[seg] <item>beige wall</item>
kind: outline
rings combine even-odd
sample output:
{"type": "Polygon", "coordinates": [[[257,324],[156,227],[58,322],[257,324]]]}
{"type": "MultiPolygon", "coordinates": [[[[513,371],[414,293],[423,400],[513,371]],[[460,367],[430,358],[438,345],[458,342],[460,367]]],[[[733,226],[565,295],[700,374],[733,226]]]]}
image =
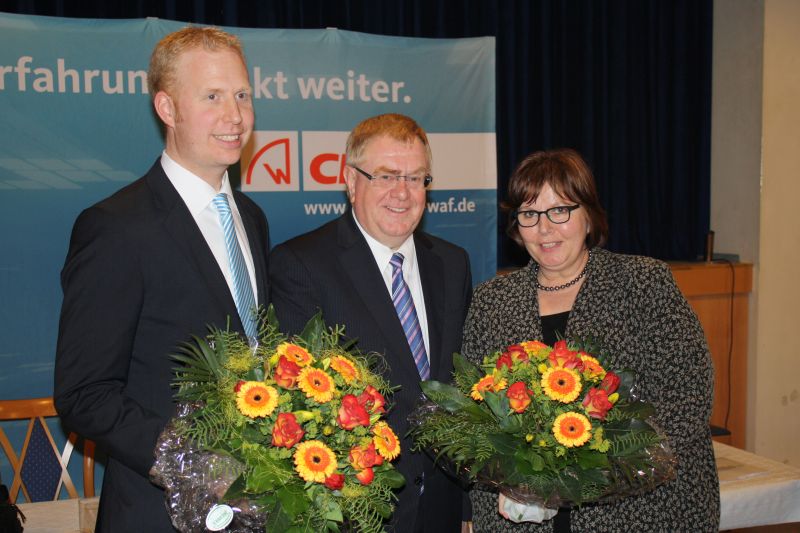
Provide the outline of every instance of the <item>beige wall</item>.
{"type": "Polygon", "coordinates": [[[754,289],[751,305],[748,387],[748,413],[747,448],[761,455],[800,466],[800,363],[800,342],[795,340],[800,330],[800,219],[796,204],[800,202],[800,0],[716,0],[714,7],[714,63],[712,97],[712,185],[711,226],[716,233],[716,251],[738,253],[742,260],[754,263],[754,289]]]}
{"type": "Polygon", "coordinates": [[[756,351],[757,357],[754,432],[754,450],[760,454],[800,466],[800,343],[797,339],[800,332],[800,218],[798,210],[800,199],[800,3],[796,0],[766,0],[764,6],[763,116],[762,125],[762,179],[759,247],[758,308],[756,351]]]}

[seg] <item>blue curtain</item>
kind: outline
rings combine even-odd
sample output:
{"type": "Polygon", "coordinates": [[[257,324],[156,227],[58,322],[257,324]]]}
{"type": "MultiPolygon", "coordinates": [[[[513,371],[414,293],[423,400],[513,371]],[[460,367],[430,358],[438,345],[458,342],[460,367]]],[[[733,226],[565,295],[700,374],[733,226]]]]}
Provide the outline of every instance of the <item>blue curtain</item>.
{"type": "MultiPolygon", "coordinates": [[[[2,10],[15,13],[84,18],[141,18],[149,16],[205,24],[270,28],[335,28],[386,35],[451,38],[491,35],[497,38],[497,107],[498,195],[503,198],[507,179],[517,162],[532,151],[555,147],[572,147],[581,152],[593,168],[610,221],[612,250],[677,260],[692,260],[702,255],[709,226],[710,180],[712,0],[400,0],[391,1],[359,0],[195,0],[190,2],[139,0],[118,3],[105,0],[66,1],[4,0],[2,10]]],[[[524,263],[526,256],[504,236],[505,218],[499,217],[498,263],[501,267],[524,263]]]]}

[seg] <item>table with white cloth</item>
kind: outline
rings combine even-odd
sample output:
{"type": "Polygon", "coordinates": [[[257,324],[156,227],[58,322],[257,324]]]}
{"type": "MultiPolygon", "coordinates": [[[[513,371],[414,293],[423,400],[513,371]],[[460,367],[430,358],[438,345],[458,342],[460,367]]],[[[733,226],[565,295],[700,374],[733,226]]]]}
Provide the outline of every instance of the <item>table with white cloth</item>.
{"type": "Polygon", "coordinates": [[[714,449],[720,482],[721,506],[721,530],[800,522],[800,468],[793,467],[722,443],[714,442],[714,449]]]}

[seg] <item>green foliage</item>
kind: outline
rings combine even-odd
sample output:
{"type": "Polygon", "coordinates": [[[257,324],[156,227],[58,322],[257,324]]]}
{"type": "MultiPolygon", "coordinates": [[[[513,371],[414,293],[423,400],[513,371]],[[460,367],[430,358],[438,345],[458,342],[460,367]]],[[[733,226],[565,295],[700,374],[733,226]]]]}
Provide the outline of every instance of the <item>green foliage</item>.
{"type": "Polygon", "coordinates": [[[610,452],[613,456],[622,457],[629,456],[633,456],[650,446],[657,444],[662,440],[657,434],[651,431],[641,430],[635,430],[629,433],[617,436],[610,436],[609,439],[611,441],[610,452]]]}
{"type": "Polygon", "coordinates": [[[509,401],[505,394],[492,392],[486,392],[484,399],[485,403],[490,409],[495,418],[502,424],[508,417],[510,413],[509,401]]]}
{"type": "Polygon", "coordinates": [[[446,410],[452,413],[463,413],[468,415],[477,420],[489,420],[491,416],[472,400],[467,397],[457,388],[440,382],[439,381],[422,381],[420,384],[423,392],[429,400],[439,405],[446,410]]]}
{"type": "Polygon", "coordinates": [[[391,516],[394,506],[388,502],[395,498],[391,486],[379,482],[376,477],[376,481],[369,487],[373,487],[378,494],[372,496],[369,492],[356,490],[352,496],[343,499],[341,503],[344,514],[348,516],[352,527],[356,531],[365,533],[382,530],[382,522],[391,516]]]}
{"type": "Polygon", "coordinates": [[[463,393],[468,394],[473,384],[477,382],[482,376],[482,372],[476,365],[460,354],[454,352],[453,357],[454,371],[456,385],[463,393]]]}

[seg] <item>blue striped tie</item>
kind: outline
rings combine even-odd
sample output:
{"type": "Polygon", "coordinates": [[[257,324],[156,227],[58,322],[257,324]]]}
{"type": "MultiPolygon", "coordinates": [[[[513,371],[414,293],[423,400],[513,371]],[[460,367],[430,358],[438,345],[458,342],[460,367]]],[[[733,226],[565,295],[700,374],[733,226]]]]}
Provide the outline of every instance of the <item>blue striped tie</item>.
{"type": "Polygon", "coordinates": [[[249,339],[257,339],[255,300],[245,260],[237,238],[231,209],[225,193],[218,193],[212,201],[218,212],[224,236],[228,256],[234,291],[233,297],[245,332],[249,339]]]}
{"type": "Polygon", "coordinates": [[[392,269],[392,299],[417,367],[421,379],[426,380],[430,375],[430,369],[421,329],[413,300],[409,288],[404,279],[402,273],[403,256],[400,252],[393,254],[390,262],[392,269]]]}

